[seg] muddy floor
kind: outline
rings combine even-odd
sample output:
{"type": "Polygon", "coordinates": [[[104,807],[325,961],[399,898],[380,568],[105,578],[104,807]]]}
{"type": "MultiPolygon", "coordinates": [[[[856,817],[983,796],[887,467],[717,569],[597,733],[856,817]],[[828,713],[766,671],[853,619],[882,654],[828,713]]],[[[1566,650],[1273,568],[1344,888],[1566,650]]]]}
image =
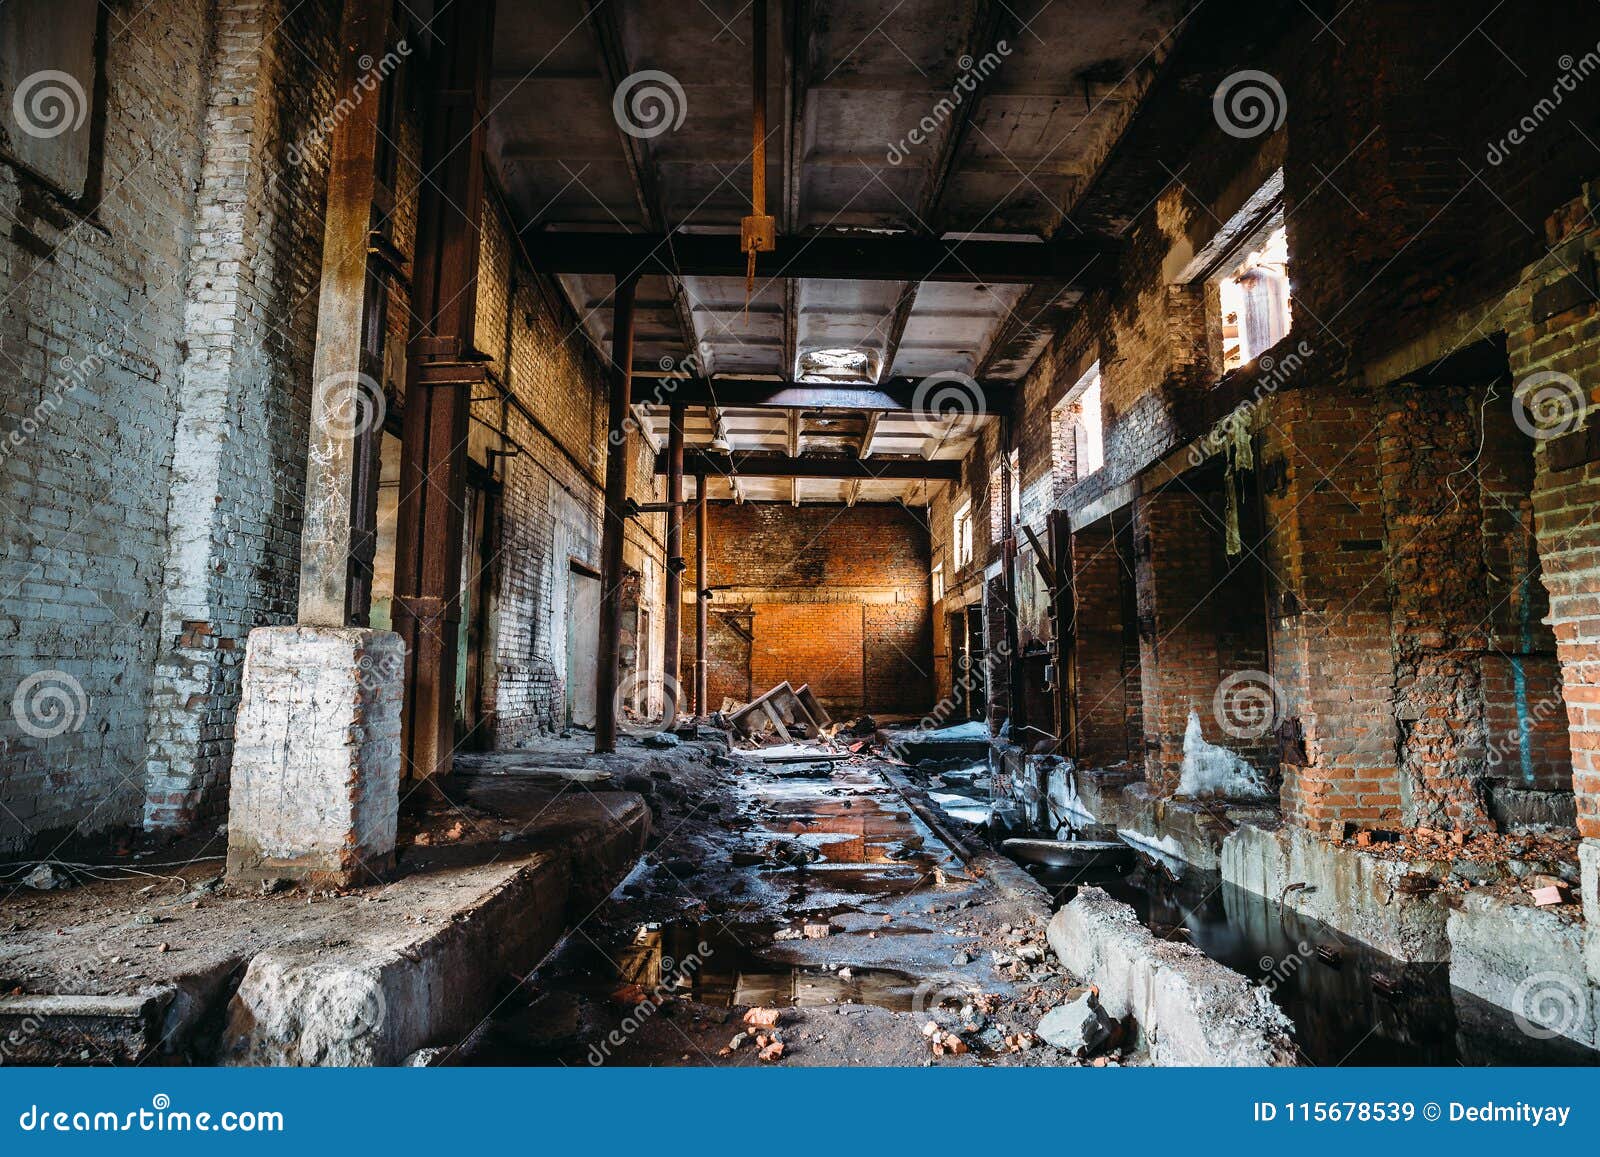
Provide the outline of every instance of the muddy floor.
{"type": "MultiPolygon", "coordinates": [[[[812,763],[762,764],[740,754],[690,761],[679,752],[670,769],[655,770],[656,829],[647,859],[469,1039],[435,1063],[521,1065],[769,1065],[1078,1064],[1071,1055],[1041,1042],[1033,1030],[1072,985],[1045,946],[1048,907],[1037,897],[1018,896],[970,868],[912,811],[883,774],[889,765],[868,756],[812,763]]],[[[1116,1049],[1090,1063],[1118,1063],[1116,1049]]]]}

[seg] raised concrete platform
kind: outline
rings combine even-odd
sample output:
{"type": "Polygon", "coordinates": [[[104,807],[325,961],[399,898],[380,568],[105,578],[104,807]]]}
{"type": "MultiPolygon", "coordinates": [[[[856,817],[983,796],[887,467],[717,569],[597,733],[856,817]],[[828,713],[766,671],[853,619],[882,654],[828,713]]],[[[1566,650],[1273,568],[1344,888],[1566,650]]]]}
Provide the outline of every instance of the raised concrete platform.
{"type": "Polygon", "coordinates": [[[1267,991],[1188,944],[1158,938],[1140,923],[1134,910],[1095,887],[1081,887],[1076,897],[1055,914],[1048,928],[1048,942],[1065,969],[1099,988],[1099,999],[1108,1014],[1117,1019],[1133,1018],[1152,1063],[1159,1065],[1216,1066],[1290,1066],[1298,1063],[1289,1019],[1273,1004],[1267,991]]]}
{"type": "Polygon", "coordinates": [[[581,771],[565,786],[488,777],[461,777],[447,786],[452,801],[422,822],[403,825],[395,880],[386,886],[338,891],[289,889],[272,894],[219,888],[217,855],[171,872],[153,886],[149,877],[105,881],[59,892],[15,894],[0,911],[10,930],[0,941],[0,980],[25,992],[0,1009],[0,1028],[27,1028],[30,1063],[131,1063],[161,1054],[202,1063],[396,1065],[418,1047],[458,1041],[575,923],[586,917],[637,864],[650,828],[650,809],[636,792],[591,790],[581,771]]]}

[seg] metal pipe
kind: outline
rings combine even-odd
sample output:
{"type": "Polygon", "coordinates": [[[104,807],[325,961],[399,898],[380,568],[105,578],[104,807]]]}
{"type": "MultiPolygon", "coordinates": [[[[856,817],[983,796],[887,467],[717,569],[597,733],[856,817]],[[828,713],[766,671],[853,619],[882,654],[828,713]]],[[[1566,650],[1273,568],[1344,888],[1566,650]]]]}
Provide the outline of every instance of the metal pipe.
{"type": "Polygon", "coordinates": [[[602,586],[597,645],[595,753],[602,754],[616,751],[621,625],[621,599],[627,491],[627,478],[634,334],[634,303],[637,278],[617,279],[613,303],[611,386],[606,461],[604,519],[602,534],[602,586]]]}

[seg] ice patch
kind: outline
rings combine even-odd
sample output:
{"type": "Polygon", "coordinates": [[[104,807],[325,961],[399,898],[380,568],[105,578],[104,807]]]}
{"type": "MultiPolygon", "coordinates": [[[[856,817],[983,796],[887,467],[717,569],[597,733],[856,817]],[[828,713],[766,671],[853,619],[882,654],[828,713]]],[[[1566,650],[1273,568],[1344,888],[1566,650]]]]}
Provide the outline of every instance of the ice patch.
{"type": "Polygon", "coordinates": [[[1198,712],[1191,709],[1184,737],[1184,756],[1180,779],[1176,794],[1183,797],[1197,798],[1270,799],[1271,793],[1260,773],[1245,760],[1230,750],[1210,743],[1204,739],[1198,712]]]}

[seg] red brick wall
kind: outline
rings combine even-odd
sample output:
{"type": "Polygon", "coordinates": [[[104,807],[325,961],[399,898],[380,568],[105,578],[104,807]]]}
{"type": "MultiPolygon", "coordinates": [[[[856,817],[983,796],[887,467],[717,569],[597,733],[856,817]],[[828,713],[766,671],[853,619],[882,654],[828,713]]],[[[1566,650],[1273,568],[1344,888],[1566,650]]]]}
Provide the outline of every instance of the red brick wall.
{"type": "Polygon", "coordinates": [[[1076,599],[1075,675],[1077,699],[1078,757],[1089,766],[1103,766],[1142,756],[1141,750],[1130,749],[1127,720],[1129,686],[1140,678],[1137,662],[1124,667],[1125,633],[1129,626],[1123,619],[1124,570],[1132,561],[1119,558],[1109,518],[1073,535],[1074,590],[1076,599]]]}
{"type": "MultiPolygon", "coordinates": [[[[1539,549],[1562,676],[1580,832],[1589,840],[1600,839],[1600,517],[1600,461],[1583,461],[1589,454],[1565,454],[1569,442],[1555,436],[1539,439],[1536,449],[1536,482],[1532,498],[1539,549]]],[[[1600,232],[1592,228],[1592,213],[1600,188],[1587,186],[1583,201],[1551,219],[1546,238],[1556,248],[1550,257],[1532,267],[1511,302],[1519,322],[1508,327],[1508,348],[1514,379],[1521,383],[1537,371],[1569,375],[1590,408],[1596,401],[1595,365],[1600,355],[1600,311],[1590,294],[1579,293],[1570,307],[1545,317],[1536,307],[1541,291],[1569,283],[1573,272],[1600,250],[1600,232]]]]}
{"type": "MultiPolygon", "coordinates": [[[[795,686],[807,681],[836,718],[859,713],[923,713],[933,705],[933,678],[929,536],[923,512],[887,505],[793,507],[775,504],[713,504],[708,511],[708,582],[717,592],[714,604],[747,610],[752,641],[746,644],[713,613],[708,698],[715,709],[725,696],[742,701],[785,679],[795,686]]],[[[697,586],[693,519],[685,527],[686,594],[697,586]]],[[[694,617],[687,603],[684,618],[684,655],[694,654],[694,617]]]]}
{"type": "Polygon", "coordinates": [[[785,680],[796,687],[806,683],[830,711],[835,705],[845,710],[864,703],[864,606],[857,604],[792,603],[755,606],[751,659],[751,682],[757,693],[785,680]]]}

